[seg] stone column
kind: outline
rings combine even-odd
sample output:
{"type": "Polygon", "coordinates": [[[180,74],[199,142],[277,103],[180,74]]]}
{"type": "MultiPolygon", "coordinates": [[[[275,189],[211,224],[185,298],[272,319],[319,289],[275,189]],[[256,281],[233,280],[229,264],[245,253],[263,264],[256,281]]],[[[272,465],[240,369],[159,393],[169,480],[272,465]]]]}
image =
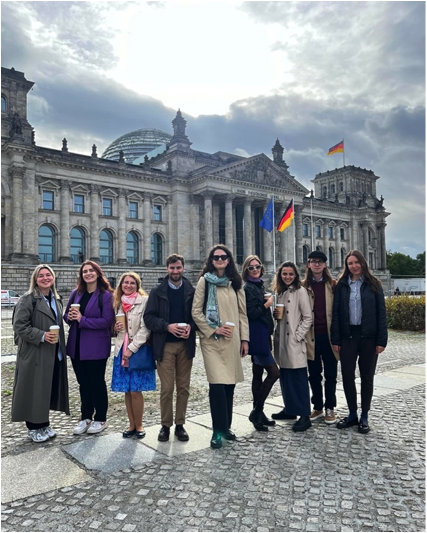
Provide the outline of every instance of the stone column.
{"type": "MultiPolygon", "coordinates": [[[[369,261],[369,233],[368,226],[366,222],[364,222],[362,226],[363,236],[363,254],[369,264],[369,261]]],[[[373,268],[372,264],[369,266],[373,268]]]]}
{"type": "Polygon", "coordinates": [[[26,170],[23,164],[12,163],[12,164],[9,168],[9,173],[12,178],[12,249],[11,260],[15,262],[20,262],[20,256],[24,253],[23,244],[23,180],[26,170]]]}
{"type": "Polygon", "coordinates": [[[296,265],[299,266],[303,265],[303,249],[302,238],[303,240],[302,233],[302,213],[303,205],[294,205],[294,212],[295,234],[295,247],[296,265]]]}
{"type": "Polygon", "coordinates": [[[148,193],[144,195],[143,209],[144,213],[144,220],[143,235],[144,239],[143,252],[143,265],[152,265],[151,252],[151,225],[152,215],[151,206],[152,194],[148,193]]]}
{"type": "MultiPolygon", "coordinates": [[[[273,271],[272,250],[272,233],[275,231],[274,226],[272,232],[269,232],[263,229],[262,231],[263,247],[263,256],[261,259],[265,266],[267,271],[273,271]]],[[[264,214],[270,202],[270,198],[264,202],[263,209],[264,214]]]]}
{"type": "Polygon", "coordinates": [[[328,259],[328,264],[329,262],[329,227],[328,220],[324,220],[324,224],[322,228],[323,232],[323,241],[322,245],[323,245],[324,252],[328,259]]]}
{"type": "Polygon", "coordinates": [[[253,251],[252,244],[252,211],[251,207],[252,203],[252,199],[246,198],[244,204],[244,232],[245,254],[244,252],[245,257],[252,255],[253,251]]]}
{"type": "Polygon", "coordinates": [[[91,211],[90,226],[90,259],[99,262],[99,216],[100,194],[100,186],[91,184],[90,189],[90,207],[91,211]]]}
{"type": "Polygon", "coordinates": [[[340,228],[338,224],[335,227],[335,267],[336,269],[340,269],[342,265],[341,264],[341,247],[340,232],[340,228]]]}
{"type": "Polygon", "coordinates": [[[118,226],[118,255],[117,264],[128,264],[127,258],[126,233],[126,220],[127,208],[126,199],[128,191],[125,189],[121,188],[119,189],[118,206],[119,213],[118,226]]]}
{"type": "MultiPolygon", "coordinates": [[[[205,227],[205,253],[207,258],[208,253],[210,249],[213,245],[213,233],[212,210],[212,200],[214,193],[206,191],[201,194],[204,199],[204,205],[205,227]]],[[[226,222],[227,220],[227,213],[226,215],[226,222]]]]}
{"type": "Polygon", "coordinates": [[[38,221],[38,217],[37,202],[39,198],[36,190],[35,171],[35,165],[34,161],[27,162],[27,167],[23,182],[23,226],[25,229],[23,233],[23,248],[25,253],[32,257],[33,257],[34,263],[39,263],[38,248],[38,230],[39,226],[38,221]]]}
{"type": "Polygon", "coordinates": [[[234,237],[233,210],[233,201],[235,196],[231,195],[227,195],[225,203],[225,229],[226,241],[225,243],[234,255],[233,246],[234,237]]]}
{"type": "Polygon", "coordinates": [[[70,264],[72,263],[70,255],[70,191],[71,183],[66,180],[61,180],[60,199],[60,253],[59,262],[65,264],[70,264]]]}
{"type": "Polygon", "coordinates": [[[192,240],[192,256],[188,259],[196,264],[199,264],[201,260],[201,256],[200,251],[201,251],[200,234],[200,202],[198,197],[194,195],[190,195],[190,219],[192,222],[191,240],[192,240]]]}

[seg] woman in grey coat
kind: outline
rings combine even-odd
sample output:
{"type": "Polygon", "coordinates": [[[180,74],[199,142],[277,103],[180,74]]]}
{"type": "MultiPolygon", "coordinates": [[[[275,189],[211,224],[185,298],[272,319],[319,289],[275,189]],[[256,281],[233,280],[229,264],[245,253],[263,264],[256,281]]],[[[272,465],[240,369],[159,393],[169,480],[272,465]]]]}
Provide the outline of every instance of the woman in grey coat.
{"type": "Polygon", "coordinates": [[[13,327],[18,343],[17,357],[12,402],[12,422],[25,421],[28,429],[28,437],[35,442],[43,442],[57,435],[50,426],[49,417],[49,409],[65,412],[69,416],[68,383],[65,350],[65,339],[60,298],[55,288],[55,274],[49,265],[42,264],[35,269],[31,277],[29,291],[20,298],[15,308],[13,318],[13,327]],[[50,331],[50,326],[59,326],[59,342],[55,333],[50,331]]]}

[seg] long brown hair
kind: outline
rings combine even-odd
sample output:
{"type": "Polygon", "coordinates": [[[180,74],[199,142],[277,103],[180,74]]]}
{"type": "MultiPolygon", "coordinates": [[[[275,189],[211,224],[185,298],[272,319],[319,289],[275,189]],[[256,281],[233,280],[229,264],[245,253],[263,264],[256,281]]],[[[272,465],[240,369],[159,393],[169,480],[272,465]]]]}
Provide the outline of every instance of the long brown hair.
{"type": "Polygon", "coordinates": [[[292,285],[296,290],[301,288],[301,284],[300,277],[298,270],[295,264],[291,261],[285,261],[277,268],[275,276],[272,283],[271,288],[275,293],[280,294],[284,292],[289,288],[283,281],[281,274],[284,267],[293,268],[296,275],[292,285]]]}
{"type": "Polygon", "coordinates": [[[368,264],[365,258],[361,252],[357,250],[351,250],[346,254],[344,262],[344,267],[342,272],[339,277],[338,282],[352,275],[351,274],[347,264],[347,261],[350,256],[353,256],[357,258],[361,266],[363,276],[373,292],[377,292],[382,286],[381,281],[377,278],[370,272],[368,264]]]}
{"type": "Polygon", "coordinates": [[[216,250],[221,249],[227,254],[229,259],[228,264],[225,270],[225,275],[228,277],[232,284],[233,289],[236,291],[242,288],[242,279],[236,268],[232,254],[229,248],[222,244],[217,244],[212,247],[206,260],[205,266],[200,274],[199,278],[203,276],[206,273],[212,273],[216,271],[215,267],[213,265],[212,258],[216,250]]]}
{"type": "Polygon", "coordinates": [[[92,266],[97,274],[97,288],[102,292],[107,291],[113,293],[113,289],[111,287],[100,266],[95,262],[91,260],[85,260],[81,265],[79,271],[77,283],[77,292],[81,293],[85,292],[87,288],[87,284],[83,278],[83,270],[86,265],[92,266]]]}
{"type": "MultiPolygon", "coordinates": [[[[308,267],[309,259],[306,266],[305,277],[301,284],[303,284],[301,285],[307,289],[307,288],[311,288],[311,287],[314,281],[315,282],[313,274],[311,268],[308,267]]],[[[325,266],[322,273],[323,282],[328,283],[328,282],[332,284],[332,277],[330,272],[327,266],[325,264],[325,266]]]]}
{"type": "Polygon", "coordinates": [[[133,271],[129,271],[122,274],[116,289],[115,288],[113,299],[113,305],[114,309],[118,310],[120,306],[121,302],[121,298],[123,294],[122,284],[126,276],[127,277],[132,277],[135,281],[137,285],[136,290],[137,293],[144,296],[147,296],[147,294],[142,288],[142,283],[139,275],[133,271]]]}

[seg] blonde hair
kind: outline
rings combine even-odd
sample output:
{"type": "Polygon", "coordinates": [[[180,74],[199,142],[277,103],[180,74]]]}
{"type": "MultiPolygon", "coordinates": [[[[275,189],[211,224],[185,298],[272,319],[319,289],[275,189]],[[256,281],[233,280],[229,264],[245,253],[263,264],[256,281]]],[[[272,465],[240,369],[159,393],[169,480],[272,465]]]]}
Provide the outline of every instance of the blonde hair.
{"type": "Polygon", "coordinates": [[[265,268],[260,259],[257,255],[249,255],[245,260],[242,267],[242,279],[246,282],[249,274],[250,276],[248,266],[249,268],[251,261],[255,260],[258,262],[261,267],[260,272],[260,277],[262,277],[265,273],[265,268]]]}
{"type": "Polygon", "coordinates": [[[54,282],[51,288],[53,294],[56,300],[60,298],[58,293],[57,293],[55,285],[56,281],[56,277],[54,272],[50,266],[46,264],[42,264],[37,266],[33,272],[31,276],[29,289],[26,294],[31,294],[36,290],[40,292],[40,290],[37,284],[37,279],[39,274],[41,270],[46,269],[50,272],[53,278],[54,282]]]}
{"type": "Polygon", "coordinates": [[[148,295],[142,288],[142,284],[140,276],[136,272],[130,271],[131,272],[126,272],[121,275],[118,285],[114,292],[113,299],[113,307],[117,310],[119,309],[121,302],[121,298],[123,294],[122,284],[126,276],[132,277],[135,281],[137,285],[136,292],[141,295],[146,296],[148,295]]]}

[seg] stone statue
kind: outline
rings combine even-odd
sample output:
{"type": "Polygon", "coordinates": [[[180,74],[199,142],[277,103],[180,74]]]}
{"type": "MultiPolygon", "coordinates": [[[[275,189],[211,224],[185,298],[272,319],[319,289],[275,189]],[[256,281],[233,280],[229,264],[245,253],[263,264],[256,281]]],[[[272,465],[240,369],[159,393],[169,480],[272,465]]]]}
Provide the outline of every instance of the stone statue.
{"type": "Polygon", "coordinates": [[[16,112],[15,112],[12,119],[10,134],[13,135],[15,134],[22,135],[23,131],[22,130],[22,123],[18,113],[16,112]]]}

